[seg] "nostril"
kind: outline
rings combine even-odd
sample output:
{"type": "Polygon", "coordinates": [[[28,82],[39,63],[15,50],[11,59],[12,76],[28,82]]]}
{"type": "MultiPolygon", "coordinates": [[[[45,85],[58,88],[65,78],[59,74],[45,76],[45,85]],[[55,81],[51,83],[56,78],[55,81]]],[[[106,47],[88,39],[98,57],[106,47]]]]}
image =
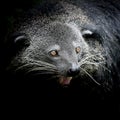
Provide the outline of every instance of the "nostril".
{"type": "Polygon", "coordinates": [[[79,74],[80,70],[81,69],[76,68],[78,69],[74,69],[70,68],[68,71],[68,75],[70,76],[74,76],[79,74]]]}

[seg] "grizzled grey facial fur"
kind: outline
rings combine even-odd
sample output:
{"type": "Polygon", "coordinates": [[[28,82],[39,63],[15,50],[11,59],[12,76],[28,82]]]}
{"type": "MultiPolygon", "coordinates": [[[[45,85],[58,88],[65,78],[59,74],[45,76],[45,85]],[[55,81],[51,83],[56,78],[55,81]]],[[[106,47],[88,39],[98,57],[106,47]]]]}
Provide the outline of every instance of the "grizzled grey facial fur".
{"type": "MultiPolygon", "coordinates": [[[[57,21],[53,22],[52,22],[41,29],[36,30],[36,33],[30,39],[30,44],[26,49],[19,53],[19,55],[14,59],[12,64],[18,63],[21,65],[16,68],[15,67],[15,71],[23,70],[27,68],[28,67],[29,68],[26,73],[28,74],[32,74],[32,72],[39,72],[45,74],[51,74],[49,73],[56,74],[54,76],[58,77],[60,83],[63,84],[69,84],[72,77],[81,75],[82,76],[87,75],[95,82],[99,85],[101,83],[99,83],[93,78],[91,74],[100,69],[104,66],[105,62],[104,57],[102,53],[103,49],[101,45],[97,39],[95,37],[94,43],[91,47],[89,44],[90,40],[86,40],[89,35],[91,38],[94,33],[90,30],[86,29],[83,29],[76,24],[74,24],[74,21],[66,23],[56,22],[57,21]]],[[[23,35],[21,36],[17,36],[15,39],[16,43],[24,38],[23,35]]],[[[23,33],[28,33],[26,31],[30,29],[28,27],[27,30],[23,33]]]]}

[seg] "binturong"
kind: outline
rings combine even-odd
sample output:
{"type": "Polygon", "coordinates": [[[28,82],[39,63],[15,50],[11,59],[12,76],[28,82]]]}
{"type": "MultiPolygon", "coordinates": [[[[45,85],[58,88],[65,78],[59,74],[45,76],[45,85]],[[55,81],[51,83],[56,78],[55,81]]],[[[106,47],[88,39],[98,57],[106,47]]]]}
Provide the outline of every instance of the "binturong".
{"type": "Polygon", "coordinates": [[[10,34],[6,41],[7,45],[9,42],[9,47],[8,47],[10,55],[8,64],[6,66],[6,71],[15,79],[23,78],[26,80],[32,79],[35,80],[37,79],[46,81],[47,80],[57,81],[58,84],[65,85],[70,85],[72,81],[77,80],[86,82],[90,82],[99,86],[105,86],[105,88],[110,89],[114,86],[118,88],[120,81],[120,70],[119,66],[120,58],[120,34],[119,36],[120,29],[116,26],[119,26],[120,15],[116,13],[120,11],[114,6],[107,6],[108,2],[105,3],[85,0],[74,0],[76,1],[68,0],[57,0],[59,1],[43,2],[37,6],[36,6],[23,14],[24,17],[19,18],[14,27],[13,32],[9,33],[10,34]],[[114,8],[114,13],[111,13],[111,8],[114,8]],[[103,8],[107,5],[106,9],[103,8]]]}

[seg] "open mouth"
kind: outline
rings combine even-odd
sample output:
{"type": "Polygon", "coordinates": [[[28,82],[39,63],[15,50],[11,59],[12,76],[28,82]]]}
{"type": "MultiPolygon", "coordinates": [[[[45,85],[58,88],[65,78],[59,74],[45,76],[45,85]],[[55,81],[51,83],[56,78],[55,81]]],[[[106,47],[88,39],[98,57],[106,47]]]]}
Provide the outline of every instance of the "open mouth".
{"type": "Polygon", "coordinates": [[[69,85],[71,80],[72,80],[72,77],[66,77],[62,76],[61,78],[60,76],[59,83],[62,85],[69,85]]]}

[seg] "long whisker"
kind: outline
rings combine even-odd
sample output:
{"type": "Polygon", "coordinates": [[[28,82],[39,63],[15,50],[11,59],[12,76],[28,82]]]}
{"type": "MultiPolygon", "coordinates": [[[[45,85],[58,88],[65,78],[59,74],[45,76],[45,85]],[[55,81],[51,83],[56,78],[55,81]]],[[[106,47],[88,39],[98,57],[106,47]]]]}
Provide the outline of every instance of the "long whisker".
{"type": "MultiPolygon", "coordinates": [[[[23,69],[27,67],[35,67],[35,66],[39,67],[39,71],[40,69],[43,70],[42,68],[47,69],[45,70],[50,69],[52,68],[52,70],[57,70],[53,68],[51,66],[47,66],[41,65],[34,63],[28,63],[26,64],[25,64],[17,68],[16,71],[21,70],[19,69],[23,69]]],[[[37,68],[36,67],[36,69],[37,69],[37,68]]]]}
{"type": "Polygon", "coordinates": [[[35,63],[33,62],[37,63],[41,63],[41,61],[33,59],[26,57],[24,57],[24,60],[28,61],[26,62],[30,62],[33,63],[31,62],[35,63]]]}
{"type": "Polygon", "coordinates": [[[100,63],[99,65],[109,72],[110,74],[111,72],[108,68],[104,66],[100,63]]]}
{"type": "Polygon", "coordinates": [[[26,62],[28,63],[26,63],[23,65],[22,65],[15,70],[17,71],[21,69],[23,69],[27,67],[31,68],[35,67],[39,67],[39,70],[43,70],[44,67],[44,70],[48,70],[46,69],[52,70],[56,70],[56,66],[53,65],[42,61],[38,61],[30,59],[28,59],[30,60],[26,62]]]}
{"type": "Polygon", "coordinates": [[[82,69],[93,81],[98,85],[102,85],[96,81],[87,71],[80,67],[80,69],[82,69]]]}
{"type": "Polygon", "coordinates": [[[16,67],[18,68],[14,70],[17,71],[18,71],[25,68],[30,66],[30,64],[25,64],[23,65],[22,65],[18,67],[16,67]]]}
{"type": "Polygon", "coordinates": [[[49,67],[56,68],[56,66],[54,65],[43,61],[31,59],[26,57],[23,57],[28,61],[26,62],[32,63],[37,65],[44,66],[45,64],[45,67],[49,67]]]}
{"type": "Polygon", "coordinates": [[[82,64],[80,65],[88,64],[95,65],[99,65],[109,72],[110,74],[111,72],[108,68],[101,64],[104,62],[102,62],[96,63],[88,61],[87,61],[82,64]]]}
{"type": "Polygon", "coordinates": [[[34,72],[39,72],[39,71],[43,72],[44,70],[44,73],[57,73],[56,70],[50,69],[49,68],[49,72],[47,68],[46,70],[44,67],[38,67],[36,68],[31,68],[28,72],[27,70],[26,74],[34,72]]]}
{"type": "Polygon", "coordinates": [[[97,56],[98,55],[100,54],[94,54],[96,55],[92,55],[87,57],[81,61],[81,63],[89,59],[89,58],[93,58],[97,56]]]}

